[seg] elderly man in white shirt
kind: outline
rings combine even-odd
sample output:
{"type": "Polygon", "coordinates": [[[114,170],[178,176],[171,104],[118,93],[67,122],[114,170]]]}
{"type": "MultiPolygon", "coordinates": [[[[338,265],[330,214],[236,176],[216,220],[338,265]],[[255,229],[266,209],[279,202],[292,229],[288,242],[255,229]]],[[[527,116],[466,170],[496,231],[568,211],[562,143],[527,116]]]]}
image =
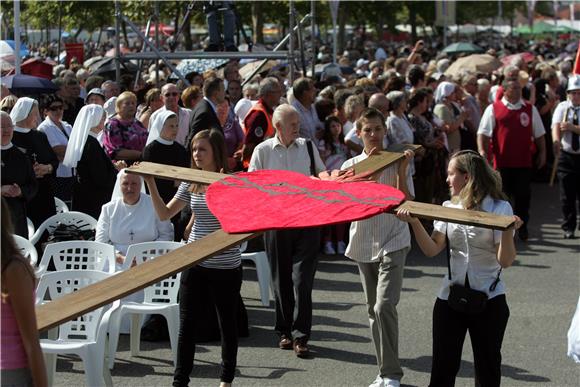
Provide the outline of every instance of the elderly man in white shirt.
{"type": "MultiPolygon", "coordinates": [[[[293,349],[297,357],[307,357],[309,353],[307,343],[310,336],[312,324],[312,289],[315,275],[320,238],[319,229],[315,228],[271,231],[265,232],[265,245],[270,265],[272,281],[275,293],[276,313],[275,329],[281,338],[278,345],[280,349],[293,349]]],[[[325,169],[316,147],[311,141],[298,137],[300,125],[299,115],[295,108],[287,104],[282,104],[274,111],[272,122],[276,132],[275,136],[257,145],[250,161],[249,171],[266,169],[273,170],[289,170],[303,174],[316,176],[325,169]]]]}
{"type": "Polygon", "coordinates": [[[527,241],[528,235],[529,208],[531,199],[531,180],[533,164],[532,144],[537,148],[536,164],[538,169],[542,168],[546,161],[545,138],[545,130],[539,113],[535,107],[522,99],[522,88],[517,78],[507,78],[502,84],[504,95],[501,100],[496,101],[488,106],[483,115],[477,132],[478,150],[483,157],[493,161],[494,168],[500,172],[502,179],[504,192],[513,200],[515,214],[523,220],[524,224],[518,231],[518,235],[522,241],[527,241]],[[492,142],[491,155],[487,157],[490,150],[490,142],[492,142]]]}
{"type": "Polygon", "coordinates": [[[186,139],[189,133],[189,126],[191,118],[191,109],[183,108],[178,105],[180,93],[176,85],[169,83],[162,87],[161,92],[161,98],[164,106],[159,109],[152,114],[149,121],[149,127],[148,129],[150,132],[152,124],[157,116],[163,112],[168,111],[174,112],[178,118],[178,132],[175,141],[182,145],[187,149],[189,145],[186,145],[186,139]]]}

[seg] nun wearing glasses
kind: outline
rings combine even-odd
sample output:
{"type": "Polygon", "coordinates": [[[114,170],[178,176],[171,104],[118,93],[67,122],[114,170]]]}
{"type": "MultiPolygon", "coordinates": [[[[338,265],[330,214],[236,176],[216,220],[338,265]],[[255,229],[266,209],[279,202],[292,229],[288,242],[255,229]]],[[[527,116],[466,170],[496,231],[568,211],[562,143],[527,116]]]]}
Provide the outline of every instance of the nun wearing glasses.
{"type": "Polygon", "coordinates": [[[116,179],[117,169],[126,166],[122,161],[114,165],[99,143],[97,137],[104,127],[106,117],[104,109],[99,105],[91,104],[83,107],[76,118],[66,150],[63,164],[70,168],[76,168],[76,179],[73,190],[72,201],[72,210],[88,214],[98,220],[103,205],[110,201],[116,179]]]}

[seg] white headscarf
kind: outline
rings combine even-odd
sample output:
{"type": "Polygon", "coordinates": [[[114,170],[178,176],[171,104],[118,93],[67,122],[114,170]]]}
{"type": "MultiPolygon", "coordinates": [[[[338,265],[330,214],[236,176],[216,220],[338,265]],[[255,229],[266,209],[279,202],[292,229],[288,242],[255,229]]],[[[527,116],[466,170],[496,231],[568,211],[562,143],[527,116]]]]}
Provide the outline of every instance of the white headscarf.
{"type": "Polygon", "coordinates": [[[85,144],[91,128],[98,126],[103,117],[104,109],[99,105],[95,104],[91,104],[82,107],[77,116],[69,139],[63,163],[66,166],[72,168],[76,168],[78,162],[82,156],[85,144]]]}
{"type": "Polygon", "coordinates": [[[115,96],[107,100],[103,106],[105,110],[107,113],[107,117],[109,118],[113,117],[116,113],[116,103],[117,97],[115,96]]]}
{"type": "Polygon", "coordinates": [[[156,114],[152,123],[151,124],[147,140],[145,145],[148,145],[159,138],[166,120],[171,117],[178,117],[173,111],[168,110],[164,110],[156,114]]]}
{"type": "Polygon", "coordinates": [[[17,125],[17,123],[26,119],[29,115],[34,105],[38,106],[38,102],[34,99],[27,97],[20,97],[17,101],[11,111],[10,116],[14,125],[17,125]]]}
{"type": "Polygon", "coordinates": [[[442,103],[444,99],[453,93],[455,89],[455,84],[448,82],[444,81],[439,84],[436,90],[435,95],[435,102],[438,103],[442,103]]]}
{"type": "MultiPolygon", "coordinates": [[[[119,171],[116,178],[116,182],[114,188],[111,198],[111,202],[120,199],[122,200],[123,197],[121,189],[121,180],[126,174],[127,176],[126,169],[124,168],[119,171]]],[[[144,181],[143,179],[140,175],[139,177],[141,181],[141,194],[146,194],[145,190],[144,181]]]]}

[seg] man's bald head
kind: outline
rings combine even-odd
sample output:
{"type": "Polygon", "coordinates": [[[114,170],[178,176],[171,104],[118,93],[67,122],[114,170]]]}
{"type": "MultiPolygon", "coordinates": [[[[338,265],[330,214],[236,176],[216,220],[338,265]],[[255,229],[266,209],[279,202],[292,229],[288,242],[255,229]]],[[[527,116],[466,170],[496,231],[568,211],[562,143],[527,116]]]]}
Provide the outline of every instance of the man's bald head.
{"type": "Polygon", "coordinates": [[[389,102],[385,95],[382,93],[374,93],[369,99],[368,106],[369,108],[373,108],[378,110],[385,116],[387,116],[389,108],[389,102]]]}

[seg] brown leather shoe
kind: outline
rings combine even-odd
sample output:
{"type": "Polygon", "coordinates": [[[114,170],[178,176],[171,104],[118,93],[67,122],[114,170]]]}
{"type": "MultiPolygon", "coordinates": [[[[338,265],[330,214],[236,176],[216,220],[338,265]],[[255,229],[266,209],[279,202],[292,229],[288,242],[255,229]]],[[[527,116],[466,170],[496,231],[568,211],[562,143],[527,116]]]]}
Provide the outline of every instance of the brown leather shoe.
{"type": "Polygon", "coordinates": [[[302,358],[306,358],[309,354],[309,349],[307,344],[307,340],[304,338],[298,338],[293,341],[293,348],[295,353],[297,357],[302,358]]]}
{"type": "Polygon", "coordinates": [[[281,335],[281,337],[279,343],[279,348],[285,350],[289,350],[293,348],[292,338],[286,335],[281,335]]]}

